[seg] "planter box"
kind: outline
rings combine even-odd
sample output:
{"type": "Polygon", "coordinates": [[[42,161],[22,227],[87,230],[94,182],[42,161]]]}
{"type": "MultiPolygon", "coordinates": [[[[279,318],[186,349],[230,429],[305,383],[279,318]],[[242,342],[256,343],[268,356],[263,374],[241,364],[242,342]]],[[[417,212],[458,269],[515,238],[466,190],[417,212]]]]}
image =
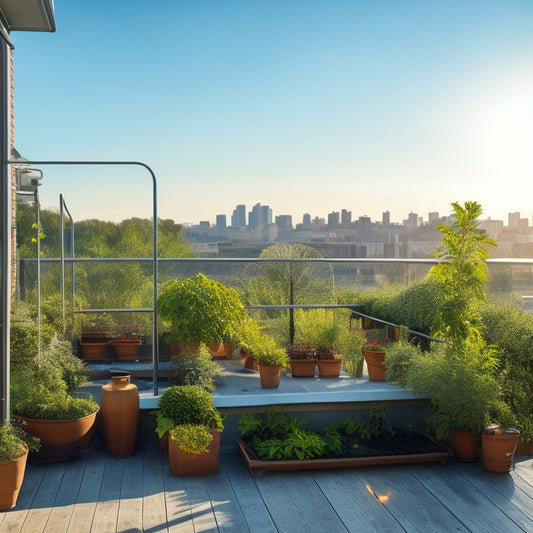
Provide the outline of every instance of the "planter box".
{"type": "Polygon", "coordinates": [[[441,452],[434,452],[415,454],[362,457],[322,459],[294,460],[275,460],[271,461],[258,459],[246,444],[241,439],[236,442],[245,461],[249,469],[262,469],[268,471],[284,471],[315,470],[341,468],[350,468],[366,466],[386,465],[393,464],[407,464],[433,462],[437,461],[444,464],[450,455],[449,451],[443,448],[441,452]]]}

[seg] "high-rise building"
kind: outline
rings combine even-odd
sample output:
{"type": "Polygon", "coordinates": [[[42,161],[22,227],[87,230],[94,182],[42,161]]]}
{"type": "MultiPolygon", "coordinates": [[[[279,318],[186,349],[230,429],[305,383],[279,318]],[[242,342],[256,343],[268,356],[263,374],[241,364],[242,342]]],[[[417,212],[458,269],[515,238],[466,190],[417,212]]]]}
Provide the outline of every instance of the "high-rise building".
{"type": "Polygon", "coordinates": [[[338,212],[333,212],[328,214],[328,223],[327,221],[328,226],[338,226],[340,222],[340,213],[338,212]]]}
{"type": "Polygon", "coordinates": [[[219,229],[225,229],[227,226],[227,219],[225,214],[218,214],[220,215],[216,215],[216,227],[219,229]]]}
{"type": "Polygon", "coordinates": [[[272,218],[273,214],[272,209],[268,206],[261,206],[260,217],[260,226],[263,227],[267,227],[271,225],[272,223],[272,218]]]}
{"type": "Polygon", "coordinates": [[[231,227],[242,227],[246,226],[246,206],[243,204],[241,204],[236,206],[231,216],[231,227]]]}
{"type": "Polygon", "coordinates": [[[419,219],[418,214],[412,212],[408,214],[407,224],[407,228],[411,230],[416,228],[419,224],[419,219]]]}
{"type": "Polygon", "coordinates": [[[513,213],[508,213],[508,227],[511,229],[519,229],[520,225],[520,212],[515,212],[513,213]]]}
{"type": "Polygon", "coordinates": [[[432,212],[428,213],[428,223],[431,225],[437,222],[440,218],[439,213],[437,212],[432,212]]]}
{"type": "Polygon", "coordinates": [[[307,213],[303,215],[303,225],[310,225],[311,223],[311,215],[307,213]]]}
{"type": "Polygon", "coordinates": [[[390,212],[388,211],[386,211],[382,213],[382,224],[384,227],[390,225],[390,212]]]}
{"type": "Polygon", "coordinates": [[[292,216],[290,215],[280,215],[275,217],[275,224],[279,227],[285,229],[292,229],[292,216]]]}
{"type": "Polygon", "coordinates": [[[345,226],[349,226],[351,224],[352,220],[352,212],[345,209],[342,209],[341,214],[341,225],[345,226]]]}

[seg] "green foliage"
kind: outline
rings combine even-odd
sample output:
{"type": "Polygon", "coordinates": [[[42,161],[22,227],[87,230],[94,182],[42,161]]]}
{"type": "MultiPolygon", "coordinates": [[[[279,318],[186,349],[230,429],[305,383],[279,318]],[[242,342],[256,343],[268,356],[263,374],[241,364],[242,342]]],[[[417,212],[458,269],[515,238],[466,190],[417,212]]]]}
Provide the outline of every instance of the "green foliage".
{"type": "Polygon", "coordinates": [[[182,280],[175,280],[167,284],[158,299],[157,304],[161,319],[166,322],[169,329],[169,342],[174,343],[191,341],[210,342],[217,341],[227,338],[235,338],[239,325],[245,314],[244,308],[236,291],[225,286],[219,282],[208,278],[201,273],[193,277],[182,280]]]}
{"type": "Polygon", "coordinates": [[[500,374],[502,393],[502,398],[510,408],[516,420],[516,424],[521,432],[521,438],[526,441],[533,442],[533,389],[533,318],[516,305],[508,304],[485,304],[480,307],[480,312],[485,326],[484,331],[484,340],[490,344],[497,344],[500,358],[500,374]]]}
{"type": "Polygon", "coordinates": [[[387,347],[385,359],[385,364],[386,368],[385,375],[386,380],[392,384],[406,388],[408,384],[409,371],[414,359],[422,355],[421,349],[417,346],[404,339],[401,339],[397,342],[390,343],[387,347]]]}
{"type": "Polygon", "coordinates": [[[12,306],[10,330],[10,360],[12,370],[22,367],[31,362],[38,352],[38,347],[39,343],[38,336],[38,327],[34,317],[29,307],[23,303],[16,301],[12,306]]]}
{"type": "Polygon", "coordinates": [[[465,202],[464,208],[457,203],[451,203],[457,220],[450,225],[438,225],[437,229],[443,235],[441,244],[435,249],[435,257],[444,261],[431,269],[430,274],[442,284],[443,301],[437,311],[432,330],[434,336],[451,340],[456,345],[473,336],[479,337],[480,318],[475,307],[475,302],[486,299],[484,289],[487,278],[487,270],[486,261],[489,256],[488,246],[496,246],[495,242],[487,237],[479,228],[478,218],[482,213],[482,207],[476,202],[465,202]]]}
{"type": "Polygon", "coordinates": [[[191,424],[177,425],[169,431],[169,439],[175,442],[180,449],[188,453],[198,455],[206,452],[213,439],[212,435],[207,427],[203,425],[191,424]]]}
{"type": "Polygon", "coordinates": [[[344,366],[345,371],[353,378],[357,378],[362,377],[364,357],[362,351],[363,346],[366,344],[366,338],[365,333],[357,329],[354,329],[348,332],[345,343],[342,349],[344,366]]]}
{"type": "Polygon", "coordinates": [[[52,364],[61,370],[61,377],[65,383],[67,392],[72,392],[86,382],[89,374],[84,363],[73,354],[71,343],[61,338],[56,334],[52,339],[47,347],[43,351],[43,358],[48,358],[52,364]]]}
{"type": "Polygon", "coordinates": [[[273,338],[272,338],[263,333],[261,340],[256,345],[252,346],[252,353],[258,364],[268,366],[274,366],[278,365],[287,366],[288,362],[288,355],[285,348],[280,347],[273,338]]]}
{"type": "Polygon", "coordinates": [[[173,356],[170,369],[172,382],[176,385],[197,385],[208,391],[212,391],[216,388],[214,382],[216,377],[222,375],[222,369],[219,364],[212,360],[211,354],[205,344],[201,344],[199,352],[196,356],[188,353],[183,353],[173,356]]]}
{"type": "Polygon", "coordinates": [[[164,390],[158,402],[160,413],[158,420],[171,419],[174,426],[188,424],[195,424],[204,425],[214,429],[223,429],[222,418],[220,414],[214,406],[212,397],[210,393],[198,385],[183,385],[181,386],[171,386],[164,390]]]}
{"type": "Polygon", "coordinates": [[[6,464],[14,461],[23,456],[29,448],[32,451],[38,451],[40,447],[39,439],[28,435],[14,419],[11,424],[4,424],[0,425],[0,464],[6,464]]]}
{"type": "Polygon", "coordinates": [[[105,331],[109,332],[113,330],[115,326],[114,319],[110,313],[102,312],[104,313],[88,313],[82,316],[81,323],[81,331],[105,331]]]}
{"type": "Polygon", "coordinates": [[[305,459],[309,459],[322,455],[324,448],[324,443],[322,438],[317,434],[300,429],[295,429],[286,435],[284,439],[280,439],[276,438],[258,442],[255,449],[260,458],[272,460],[297,459],[301,460],[305,459]]]}
{"type": "Polygon", "coordinates": [[[432,411],[428,420],[429,428],[440,441],[447,441],[452,430],[467,430],[477,435],[482,428],[492,422],[491,418],[500,408],[500,388],[496,375],[498,363],[494,348],[483,344],[479,341],[470,341],[462,344],[462,351],[453,345],[434,345],[430,351],[412,357],[407,383],[415,393],[431,395],[432,411]]]}

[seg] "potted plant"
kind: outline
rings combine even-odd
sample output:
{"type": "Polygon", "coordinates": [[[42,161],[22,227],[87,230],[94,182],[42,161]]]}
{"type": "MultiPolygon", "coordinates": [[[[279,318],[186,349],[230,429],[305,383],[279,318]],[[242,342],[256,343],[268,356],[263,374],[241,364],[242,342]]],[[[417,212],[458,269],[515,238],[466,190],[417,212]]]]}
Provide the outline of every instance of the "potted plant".
{"type": "Polygon", "coordinates": [[[201,387],[194,385],[170,386],[162,394],[158,402],[159,410],[156,414],[157,427],[156,432],[169,454],[169,465],[171,473],[182,476],[205,475],[213,475],[217,473],[220,441],[220,434],[223,429],[223,418],[215,407],[210,393],[201,387]],[[203,459],[208,460],[205,465],[203,459]]]}
{"type": "Polygon", "coordinates": [[[138,356],[139,347],[141,343],[141,338],[142,334],[139,324],[135,323],[133,324],[117,325],[115,335],[111,342],[114,352],[116,360],[122,361],[125,360],[137,360],[138,356]]]}
{"type": "Polygon", "coordinates": [[[14,367],[11,374],[11,393],[13,413],[25,420],[27,433],[39,438],[42,446],[35,458],[41,461],[55,461],[69,459],[77,455],[80,447],[86,445],[91,437],[99,407],[95,400],[71,396],[70,392],[87,379],[83,368],[74,365],[81,362],[72,353],[69,343],[55,338],[40,356],[35,356],[23,365],[14,367]]]}
{"type": "Polygon", "coordinates": [[[33,451],[37,451],[39,447],[38,439],[30,438],[17,425],[4,423],[0,427],[0,511],[5,511],[15,506],[24,476],[28,453],[30,446],[33,451]]]}
{"type": "Polygon", "coordinates": [[[107,358],[107,354],[109,339],[109,333],[112,329],[114,325],[111,315],[107,313],[91,313],[83,317],[81,327],[80,347],[84,359],[93,360],[101,360],[107,358]]]}
{"type": "Polygon", "coordinates": [[[184,424],[176,426],[169,431],[169,469],[171,474],[182,477],[192,477],[216,475],[218,472],[218,464],[220,435],[220,431],[211,430],[205,425],[184,424]]]}
{"type": "Polygon", "coordinates": [[[246,315],[239,325],[236,337],[240,352],[241,361],[244,368],[248,369],[257,370],[257,363],[253,355],[253,347],[258,344],[262,334],[261,328],[257,321],[247,315],[246,315]]]}
{"type": "Polygon", "coordinates": [[[288,357],[286,350],[277,345],[273,338],[263,333],[254,343],[251,347],[253,355],[257,363],[262,388],[278,388],[280,383],[281,371],[287,365],[288,357]]]}
{"type": "Polygon", "coordinates": [[[513,458],[520,436],[520,431],[515,428],[510,428],[502,427],[498,424],[494,424],[483,429],[481,433],[481,446],[484,465],[486,471],[503,473],[507,472],[511,469],[513,458]]]}
{"type": "Polygon", "coordinates": [[[214,405],[211,394],[202,387],[198,385],[174,385],[164,390],[159,399],[158,404],[159,410],[153,413],[156,415],[156,433],[161,440],[164,448],[167,448],[168,431],[174,427],[180,425],[188,424],[205,425],[214,430],[223,431],[223,421],[222,417],[214,405]]]}
{"type": "Polygon", "coordinates": [[[245,315],[245,310],[236,291],[202,274],[181,280],[173,280],[166,285],[157,301],[157,308],[165,329],[168,342],[172,345],[183,343],[194,343],[196,351],[200,342],[209,343],[235,338],[240,323],[245,315]]]}
{"type": "Polygon", "coordinates": [[[295,342],[286,346],[286,348],[293,377],[314,377],[317,358],[315,350],[311,343],[295,342]]]}
{"type": "Polygon", "coordinates": [[[366,343],[366,336],[363,330],[357,328],[348,331],[344,345],[342,350],[343,354],[344,370],[353,378],[360,378],[363,373],[363,368],[364,358],[362,350],[363,347],[366,343]]]}
{"type": "Polygon", "coordinates": [[[409,336],[408,329],[404,326],[399,326],[398,342],[394,342],[388,343],[386,347],[385,364],[385,379],[392,384],[403,387],[407,387],[410,367],[414,358],[422,355],[422,351],[420,347],[409,341],[409,336]]]}
{"type": "Polygon", "coordinates": [[[385,373],[386,369],[385,364],[385,359],[387,350],[389,343],[389,339],[385,337],[384,338],[375,340],[363,346],[362,350],[364,358],[367,364],[367,366],[369,381],[378,382],[385,381],[385,373]]]}

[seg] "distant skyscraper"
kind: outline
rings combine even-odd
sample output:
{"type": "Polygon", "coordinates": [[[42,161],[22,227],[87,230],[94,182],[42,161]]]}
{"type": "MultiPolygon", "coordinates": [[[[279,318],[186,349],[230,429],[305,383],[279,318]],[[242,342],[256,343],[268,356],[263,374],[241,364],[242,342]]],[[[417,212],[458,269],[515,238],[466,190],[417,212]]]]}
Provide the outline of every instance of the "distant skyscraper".
{"type": "Polygon", "coordinates": [[[279,227],[285,229],[291,229],[292,227],[292,216],[290,215],[280,215],[275,217],[275,224],[279,227]]]}
{"type": "Polygon", "coordinates": [[[437,212],[431,212],[429,213],[428,214],[428,222],[430,225],[435,223],[436,222],[440,219],[439,213],[437,212]]]}
{"type": "Polygon", "coordinates": [[[390,224],[390,212],[388,211],[386,211],[382,213],[382,225],[385,226],[389,226],[390,224]]]}
{"type": "Polygon", "coordinates": [[[246,226],[246,206],[242,204],[237,205],[231,216],[231,227],[242,227],[246,226]]]}
{"type": "Polygon", "coordinates": [[[261,205],[262,204],[258,203],[257,204],[253,206],[251,211],[248,214],[248,225],[251,227],[260,227],[261,215],[261,205]]]}
{"type": "Polygon", "coordinates": [[[342,209],[341,214],[341,224],[344,226],[348,226],[351,224],[352,220],[352,212],[345,209],[342,209]]]}
{"type": "Polygon", "coordinates": [[[216,216],[216,227],[219,229],[225,229],[227,226],[227,219],[225,214],[220,214],[216,216]]]}
{"type": "Polygon", "coordinates": [[[260,217],[260,226],[263,227],[267,227],[272,224],[272,218],[273,214],[272,209],[268,206],[261,206],[260,217]]]}
{"type": "Polygon", "coordinates": [[[328,223],[327,221],[328,226],[338,226],[340,222],[340,213],[338,212],[333,212],[328,214],[328,223]]]}
{"type": "Polygon", "coordinates": [[[303,215],[303,225],[310,225],[311,223],[311,215],[307,213],[303,215]]]}
{"type": "Polygon", "coordinates": [[[408,214],[407,225],[408,229],[415,229],[418,225],[419,220],[418,214],[412,212],[408,214]]]}
{"type": "Polygon", "coordinates": [[[519,212],[515,212],[513,213],[509,213],[508,216],[508,227],[511,229],[518,229],[520,226],[520,214],[519,212]]]}

